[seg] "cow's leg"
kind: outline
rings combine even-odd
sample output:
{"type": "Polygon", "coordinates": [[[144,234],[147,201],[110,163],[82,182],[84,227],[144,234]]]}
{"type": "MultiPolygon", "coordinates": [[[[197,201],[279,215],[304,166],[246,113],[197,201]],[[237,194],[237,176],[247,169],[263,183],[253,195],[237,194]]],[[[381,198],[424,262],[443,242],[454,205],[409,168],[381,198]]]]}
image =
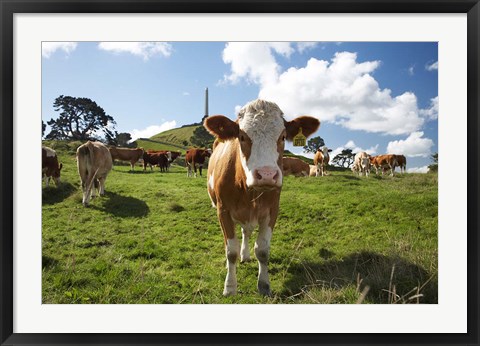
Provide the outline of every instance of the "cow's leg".
{"type": "Polygon", "coordinates": [[[45,177],[45,181],[46,187],[50,187],[49,186],[50,177],[46,176],[45,177]]]}
{"type": "MultiPolygon", "coordinates": [[[[92,191],[93,185],[92,187],[93,182],[91,180],[87,179],[82,179],[82,184],[83,196],[82,203],[84,206],[88,206],[90,201],[91,189],[92,191]]],[[[89,176],[85,177],[88,178],[88,177],[89,176]]]]}
{"type": "Polygon", "coordinates": [[[252,233],[253,229],[254,228],[249,226],[246,226],[242,227],[242,242],[241,246],[240,259],[241,263],[247,262],[251,260],[249,246],[249,239],[252,233]]]}
{"type": "Polygon", "coordinates": [[[255,243],[254,251],[259,264],[259,269],[257,286],[258,290],[261,295],[270,296],[271,294],[270,288],[270,284],[268,272],[268,263],[270,248],[270,242],[272,234],[272,229],[267,222],[262,222],[259,226],[259,233],[255,243]]]}
{"type": "Polygon", "coordinates": [[[319,164],[317,164],[316,174],[316,178],[317,177],[321,175],[321,165],[319,164]]]}
{"type": "Polygon", "coordinates": [[[187,177],[190,177],[191,175],[191,168],[190,164],[187,163],[187,177]]]}
{"type": "Polygon", "coordinates": [[[100,196],[104,196],[105,194],[105,182],[106,178],[102,177],[103,178],[98,178],[99,184],[99,192],[100,196]]]}
{"type": "Polygon", "coordinates": [[[239,253],[239,243],[235,233],[235,225],[228,211],[222,211],[220,207],[217,208],[217,212],[221,227],[224,235],[226,256],[227,262],[227,273],[224,285],[223,296],[235,295],[237,292],[236,263],[239,253]]]}
{"type": "Polygon", "coordinates": [[[323,168],[323,170],[322,175],[325,176],[327,175],[326,166],[326,164],[323,168]]]}
{"type": "Polygon", "coordinates": [[[202,175],[202,170],[203,166],[201,163],[199,166],[199,173],[201,177],[202,175]]]}
{"type": "Polygon", "coordinates": [[[96,198],[97,189],[98,191],[99,189],[99,182],[97,178],[95,176],[92,183],[91,192],[91,199],[96,198]]]}
{"type": "Polygon", "coordinates": [[[194,177],[197,178],[197,167],[194,162],[193,167],[194,173],[194,177]]]}

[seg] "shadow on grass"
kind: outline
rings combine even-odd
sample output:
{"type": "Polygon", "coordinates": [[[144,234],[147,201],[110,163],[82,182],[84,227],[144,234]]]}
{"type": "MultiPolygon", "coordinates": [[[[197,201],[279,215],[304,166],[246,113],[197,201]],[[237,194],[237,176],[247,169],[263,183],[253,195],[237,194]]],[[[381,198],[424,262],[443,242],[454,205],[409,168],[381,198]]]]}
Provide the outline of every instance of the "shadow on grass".
{"type": "Polygon", "coordinates": [[[42,205],[50,205],[55,204],[61,202],[67,198],[74,193],[78,188],[70,183],[62,182],[57,188],[52,182],[49,187],[42,187],[42,205]]]}
{"type": "Polygon", "coordinates": [[[341,175],[341,177],[349,180],[359,180],[361,179],[357,176],[353,175],[341,175]]]}
{"type": "Polygon", "coordinates": [[[92,204],[90,204],[90,207],[94,208],[113,215],[119,217],[143,217],[149,214],[149,208],[145,202],[136,198],[128,196],[123,196],[113,192],[106,192],[104,197],[97,197],[105,200],[100,206],[92,204]]]}
{"type": "Polygon", "coordinates": [[[142,170],[144,169],[135,169],[134,171],[128,170],[129,171],[120,170],[116,170],[117,173],[130,174],[150,174],[156,172],[158,172],[158,170],[156,170],[152,171],[148,169],[145,171],[142,170]]]}
{"type": "Polygon", "coordinates": [[[420,303],[438,303],[438,285],[436,278],[430,279],[433,273],[428,273],[425,269],[399,257],[391,257],[369,252],[354,253],[340,260],[329,258],[333,255],[329,252],[328,254],[320,253],[318,262],[304,262],[291,265],[288,270],[291,277],[286,283],[281,295],[287,297],[309,290],[313,287],[333,289],[340,289],[348,285],[357,286],[358,276],[361,280],[360,291],[367,285],[370,289],[366,297],[366,302],[372,303],[387,304],[391,302],[393,295],[387,291],[395,291],[397,298],[407,295],[403,301],[416,303],[416,299],[408,301],[408,297],[414,296],[417,292],[411,289],[425,285],[420,292],[424,296],[418,299],[420,303]],[[392,269],[394,267],[392,280],[391,281],[392,269]],[[325,260],[320,260],[322,256],[325,260]]]}

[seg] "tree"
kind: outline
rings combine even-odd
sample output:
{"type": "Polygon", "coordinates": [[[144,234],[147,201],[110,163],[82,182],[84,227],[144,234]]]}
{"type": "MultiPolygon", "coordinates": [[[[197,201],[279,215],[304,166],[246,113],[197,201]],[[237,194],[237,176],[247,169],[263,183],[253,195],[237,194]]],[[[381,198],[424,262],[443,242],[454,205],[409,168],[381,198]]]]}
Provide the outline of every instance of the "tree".
{"type": "Polygon", "coordinates": [[[105,142],[113,142],[115,138],[114,126],[117,125],[112,116],[106,114],[102,107],[98,106],[95,102],[88,98],[79,98],[61,95],[55,99],[53,106],[57,112],[60,111],[60,116],[56,119],[51,118],[47,123],[52,129],[45,139],[62,139],[79,140],[83,141],[92,139],[99,140],[99,135],[103,133],[105,142]]]}
{"type": "Polygon", "coordinates": [[[190,137],[190,141],[194,146],[201,147],[211,147],[214,141],[214,137],[206,130],[204,126],[200,126],[195,129],[191,138],[190,137]]]}
{"type": "Polygon", "coordinates": [[[335,156],[332,160],[332,164],[335,164],[342,167],[348,168],[353,164],[355,155],[356,154],[352,153],[352,149],[343,149],[341,153],[335,156]]]}
{"type": "Polygon", "coordinates": [[[433,164],[429,165],[428,168],[429,169],[428,171],[429,173],[438,172],[438,153],[434,153],[436,154],[431,155],[432,161],[433,159],[433,164]]]}
{"type": "Polygon", "coordinates": [[[128,147],[132,145],[128,142],[132,140],[131,134],[129,133],[125,133],[125,132],[123,133],[116,133],[115,139],[116,143],[116,145],[123,147],[128,147]]]}
{"type": "Polygon", "coordinates": [[[318,149],[319,149],[325,145],[324,139],[319,136],[311,138],[307,141],[307,145],[303,147],[304,152],[309,153],[316,153],[318,149]]]}
{"type": "Polygon", "coordinates": [[[46,128],[46,125],[43,121],[42,119],[42,136],[43,138],[44,134],[46,128]]]}
{"type": "Polygon", "coordinates": [[[183,140],[182,144],[184,144],[182,145],[186,147],[190,144],[189,143],[187,140],[183,140]]]}

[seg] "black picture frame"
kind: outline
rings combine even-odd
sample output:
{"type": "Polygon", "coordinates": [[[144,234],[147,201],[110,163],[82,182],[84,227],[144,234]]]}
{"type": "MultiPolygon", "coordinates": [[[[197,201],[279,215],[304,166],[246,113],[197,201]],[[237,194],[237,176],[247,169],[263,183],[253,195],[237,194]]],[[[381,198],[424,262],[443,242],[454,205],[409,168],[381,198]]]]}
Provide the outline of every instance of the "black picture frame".
{"type": "Polygon", "coordinates": [[[58,0],[20,1],[12,0],[0,0],[1,41],[0,66],[1,71],[0,98],[1,109],[0,126],[1,133],[0,186],[1,201],[0,216],[1,223],[0,242],[1,246],[0,253],[0,345],[43,345],[76,344],[114,345],[225,344],[301,344],[344,345],[348,344],[363,345],[373,344],[384,345],[392,344],[431,345],[479,345],[479,252],[480,246],[478,234],[479,156],[479,105],[480,101],[479,38],[479,27],[480,7],[479,0],[344,0],[232,0],[167,0],[125,0],[119,1],[97,0],[74,1],[58,0]],[[226,337],[222,334],[74,334],[26,334],[13,332],[13,230],[13,183],[15,176],[13,169],[13,34],[13,17],[15,13],[463,13],[467,13],[468,75],[467,82],[468,92],[467,99],[468,125],[467,136],[468,152],[467,177],[468,189],[467,198],[468,246],[468,285],[467,334],[407,334],[291,334],[258,334],[247,337],[233,334],[226,337]]]}

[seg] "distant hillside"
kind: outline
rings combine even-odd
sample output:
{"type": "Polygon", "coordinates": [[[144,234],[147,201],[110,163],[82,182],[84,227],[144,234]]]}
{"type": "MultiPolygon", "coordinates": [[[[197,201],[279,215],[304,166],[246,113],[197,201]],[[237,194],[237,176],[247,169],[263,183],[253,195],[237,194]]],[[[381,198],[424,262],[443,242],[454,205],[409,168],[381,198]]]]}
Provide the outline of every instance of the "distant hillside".
{"type": "Polygon", "coordinates": [[[192,146],[190,139],[192,136],[195,129],[202,125],[189,125],[186,126],[162,132],[151,137],[150,136],[150,140],[166,143],[179,147],[184,148],[192,146]],[[189,142],[185,147],[184,141],[189,142]]]}
{"type": "Polygon", "coordinates": [[[174,144],[162,141],[157,141],[146,138],[140,138],[135,141],[137,145],[137,147],[142,148],[146,150],[150,149],[155,150],[163,150],[178,151],[182,152],[182,154],[186,151],[187,147],[181,146],[174,144]]]}

